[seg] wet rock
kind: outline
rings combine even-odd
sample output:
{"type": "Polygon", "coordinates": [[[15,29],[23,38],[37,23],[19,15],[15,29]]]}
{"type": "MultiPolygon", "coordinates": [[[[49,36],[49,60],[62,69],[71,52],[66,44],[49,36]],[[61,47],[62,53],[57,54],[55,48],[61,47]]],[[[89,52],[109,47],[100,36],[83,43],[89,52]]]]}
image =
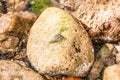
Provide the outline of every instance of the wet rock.
{"type": "Polygon", "coordinates": [[[31,68],[24,67],[14,62],[5,60],[0,60],[0,80],[44,80],[44,78],[39,74],[30,69],[31,68]]]}
{"type": "Polygon", "coordinates": [[[52,76],[59,75],[74,76],[78,77],[83,76],[85,76],[88,71],[90,68],[94,60],[93,48],[91,42],[91,41],[87,33],[83,27],[82,25],[78,25],[78,24],[73,18],[70,14],[58,8],[52,7],[50,8],[48,8],[44,11],[43,12],[37,20],[31,29],[30,34],[28,41],[27,48],[27,54],[29,59],[31,63],[36,69],[39,73],[44,74],[48,74],[52,76]]]}

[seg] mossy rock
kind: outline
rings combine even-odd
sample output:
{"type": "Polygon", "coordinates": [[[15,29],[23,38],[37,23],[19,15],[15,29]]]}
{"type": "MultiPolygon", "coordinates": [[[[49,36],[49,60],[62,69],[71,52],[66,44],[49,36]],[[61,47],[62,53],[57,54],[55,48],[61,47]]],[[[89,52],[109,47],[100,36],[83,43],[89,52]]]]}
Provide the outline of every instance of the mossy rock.
{"type": "Polygon", "coordinates": [[[32,27],[30,33],[27,46],[27,54],[29,59],[31,63],[39,73],[44,74],[48,74],[52,76],[56,75],[60,75],[73,76],[78,77],[85,76],[86,74],[89,70],[94,60],[93,47],[91,43],[91,41],[87,33],[83,27],[76,22],[70,14],[58,8],[52,7],[48,8],[47,8],[39,17],[32,27]]]}

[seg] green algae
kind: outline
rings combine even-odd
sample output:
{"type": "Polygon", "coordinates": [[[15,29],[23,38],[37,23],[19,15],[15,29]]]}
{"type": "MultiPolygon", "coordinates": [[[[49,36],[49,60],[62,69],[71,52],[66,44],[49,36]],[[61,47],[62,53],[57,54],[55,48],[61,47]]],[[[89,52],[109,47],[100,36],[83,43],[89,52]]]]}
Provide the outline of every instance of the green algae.
{"type": "Polygon", "coordinates": [[[35,13],[37,14],[41,14],[42,11],[48,7],[52,6],[51,0],[31,0],[30,3],[31,7],[30,10],[35,13]]]}

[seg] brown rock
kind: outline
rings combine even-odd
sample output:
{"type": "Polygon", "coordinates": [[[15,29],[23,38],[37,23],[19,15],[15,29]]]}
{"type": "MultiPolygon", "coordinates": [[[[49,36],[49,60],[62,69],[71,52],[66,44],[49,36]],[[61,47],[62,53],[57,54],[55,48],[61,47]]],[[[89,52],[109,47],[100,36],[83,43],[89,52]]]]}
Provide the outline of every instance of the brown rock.
{"type": "Polygon", "coordinates": [[[20,39],[22,39],[22,36],[27,36],[30,29],[32,25],[35,21],[37,17],[36,18],[35,14],[31,13],[26,11],[26,12],[19,13],[15,12],[14,14],[14,12],[10,12],[6,14],[4,14],[4,15],[0,17],[0,47],[7,49],[11,49],[16,48],[17,44],[18,46],[19,40],[20,39]]]}
{"type": "Polygon", "coordinates": [[[44,80],[44,78],[40,75],[29,68],[25,67],[22,66],[14,62],[5,60],[0,60],[0,80],[44,80]]]}
{"type": "Polygon", "coordinates": [[[83,3],[84,0],[61,0],[59,1],[61,6],[61,8],[62,6],[64,10],[65,9],[72,10],[73,11],[77,9],[81,3],[83,3]]]}
{"type": "MultiPolygon", "coordinates": [[[[24,49],[26,46],[29,33],[29,31],[31,28],[33,24],[37,18],[37,16],[33,13],[26,11],[22,12],[10,12],[1,16],[0,19],[0,55],[2,55],[2,58],[6,59],[7,58],[12,58],[18,54],[20,54],[23,48],[24,49]]],[[[26,55],[26,52],[24,52],[24,55],[26,55]]]]}
{"type": "Polygon", "coordinates": [[[29,31],[32,25],[35,21],[37,17],[34,17],[36,16],[31,13],[31,14],[29,12],[28,13],[28,15],[27,14],[24,14],[27,12],[23,13],[25,12],[20,13],[14,12],[10,12],[6,14],[4,14],[4,15],[0,17],[0,34],[4,33],[13,32],[15,33],[13,34],[18,33],[16,34],[20,33],[23,34],[27,32],[28,32],[28,29],[29,31]],[[27,15],[27,16],[29,15],[31,15],[31,17],[30,19],[29,16],[28,19],[25,15],[27,15]]]}
{"type": "Polygon", "coordinates": [[[72,13],[73,15],[74,16],[85,25],[83,26],[86,27],[88,30],[89,35],[95,39],[98,38],[96,39],[100,39],[108,42],[112,41],[116,41],[120,40],[120,12],[119,14],[120,10],[120,0],[95,0],[91,1],[93,0],[89,0],[87,1],[86,1],[80,5],[78,9],[74,12],[72,13]]]}
{"type": "Polygon", "coordinates": [[[8,13],[10,11],[16,12],[14,11],[18,12],[27,10],[27,9],[29,5],[29,0],[6,0],[7,4],[8,13]]]}

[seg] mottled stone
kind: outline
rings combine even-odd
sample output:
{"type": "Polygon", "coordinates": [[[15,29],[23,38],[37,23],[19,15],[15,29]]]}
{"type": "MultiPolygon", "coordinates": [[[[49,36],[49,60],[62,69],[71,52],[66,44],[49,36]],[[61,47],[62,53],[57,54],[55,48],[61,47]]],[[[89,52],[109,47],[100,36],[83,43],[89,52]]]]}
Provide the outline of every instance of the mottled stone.
{"type": "Polygon", "coordinates": [[[58,8],[52,7],[50,8],[48,8],[44,11],[43,12],[34,24],[32,28],[31,27],[30,35],[28,40],[27,49],[27,54],[29,59],[31,63],[36,69],[39,73],[44,74],[48,74],[53,76],[56,75],[63,75],[79,77],[81,76],[85,76],[88,71],[90,68],[94,60],[93,47],[91,43],[91,41],[87,33],[83,27],[82,25],[78,25],[78,24],[72,16],[68,13],[58,8]]]}

